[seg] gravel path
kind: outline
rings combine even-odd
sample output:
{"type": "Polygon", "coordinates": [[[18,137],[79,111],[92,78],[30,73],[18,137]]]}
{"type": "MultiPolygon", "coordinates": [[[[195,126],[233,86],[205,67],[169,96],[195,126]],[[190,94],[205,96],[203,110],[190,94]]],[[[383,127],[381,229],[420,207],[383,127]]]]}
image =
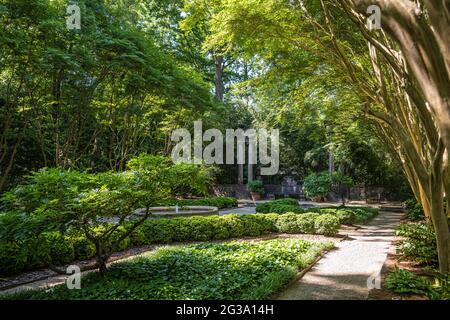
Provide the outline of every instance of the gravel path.
{"type": "Polygon", "coordinates": [[[368,284],[376,285],[378,281],[368,277],[378,276],[389,251],[390,251],[394,237],[394,231],[404,213],[388,212],[384,211],[366,225],[357,230],[348,232],[349,239],[337,244],[337,249],[327,254],[302,278],[277,296],[277,300],[352,300],[367,299],[370,290],[368,284]]]}

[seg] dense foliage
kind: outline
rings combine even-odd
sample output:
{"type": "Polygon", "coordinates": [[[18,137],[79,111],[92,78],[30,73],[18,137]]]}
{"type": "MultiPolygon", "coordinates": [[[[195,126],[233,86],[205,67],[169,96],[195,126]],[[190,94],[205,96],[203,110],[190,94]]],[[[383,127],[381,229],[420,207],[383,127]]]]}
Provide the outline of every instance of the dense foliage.
{"type": "Polygon", "coordinates": [[[440,276],[429,278],[431,277],[418,276],[406,270],[398,269],[388,274],[390,275],[386,278],[385,287],[397,293],[406,293],[423,295],[433,300],[450,300],[450,277],[440,276]]]}
{"type": "Polygon", "coordinates": [[[296,275],[298,271],[312,263],[316,256],[325,250],[333,247],[332,243],[314,243],[298,240],[269,240],[271,241],[218,244],[201,244],[163,249],[128,261],[114,264],[103,278],[94,273],[85,276],[82,280],[82,288],[78,290],[69,290],[63,285],[47,291],[32,291],[5,297],[11,299],[81,299],[85,300],[110,299],[164,300],[181,299],[197,300],[214,299],[227,299],[240,300],[267,299],[296,275]]]}
{"type": "Polygon", "coordinates": [[[261,180],[254,180],[247,183],[247,190],[250,192],[258,193],[258,194],[262,195],[264,194],[264,190],[263,183],[261,180]]]}
{"type": "Polygon", "coordinates": [[[312,198],[321,197],[326,197],[331,190],[332,183],[332,179],[331,175],[327,172],[320,172],[322,173],[315,174],[315,173],[311,174],[305,178],[303,186],[305,192],[308,197],[312,198]]]}
{"type": "Polygon", "coordinates": [[[291,212],[292,213],[301,213],[305,212],[299,205],[297,200],[288,198],[284,198],[286,199],[282,199],[271,201],[260,203],[257,204],[256,209],[256,213],[279,213],[279,214],[291,212]]]}
{"type": "MultiPolygon", "coordinates": [[[[112,253],[120,249],[130,234],[150,216],[150,207],[165,199],[169,199],[179,193],[180,187],[205,193],[211,180],[208,169],[198,165],[174,164],[167,158],[155,156],[142,155],[131,160],[128,165],[129,170],[122,172],[107,172],[94,174],[54,169],[44,169],[33,174],[26,185],[21,185],[6,193],[1,199],[4,208],[7,212],[0,215],[0,239],[5,243],[15,242],[20,243],[33,239],[40,245],[43,234],[56,231],[62,234],[69,232],[81,232],[95,248],[97,262],[102,272],[106,269],[106,261],[112,253]],[[134,218],[135,209],[145,208],[145,215],[134,218]]],[[[51,266],[59,261],[52,259],[40,259],[51,266]]],[[[44,239],[41,245],[46,245],[44,239]]]]}
{"type": "Polygon", "coordinates": [[[162,201],[158,201],[158,205],[170,206],[174,206],[178,204],[180,206],[211,206],[216,207],[220,209],[234,208],[238,207],[238,202],[236,198],[230,197],[211,197],[213,198],[191,199],[169,199],[162,201]]]}
{"type": "Polygon", "coordinates": [[[375,208],[365,207],[340,207],[336,208],[315,208],[307,210],[313,212],[317,212],[321,214],[328,214],[335,215],[339,219],[342,224],[356,224],[365,223],[375,216],[379,213],[379,209],[375,208]]]}
{"type": "Polygon", "coordinates": [[[365,223],[373,217],[378,214],[379,210],[380,209],[367,207],[338,207],[316,208],[303,209],[299,205],[297,200],[288,198],[259,203],[256,208],[256,213],[276,213],[280,214],[287,213],[294,213],[298,214],[311,213],[315,213],[332,215],[338,218],[341,224],[348,224],[365,223]]]}
{"type": "Polygon", "coordinates": [[[404,206],[407,211],[407,219],[411,221],[420,221],[425,220],[425,217],[422,205],[417,200],[413,199],[410,199],[404,202],[404,206]]]}
{"type": "Polygon", "coordinates": [[[414,223],[402,224],[397,230],[396,234],[399,236],[404,238],[400,243],[397,249],[400,254],[412,259],[424,265],[432,266],[436,267],[438,262],[438,257],[436,247],[436,237],[432,226],[425,222],[420,223],[414,223]]]}
{"type": "MultiPolygon", "coordinates": [[[[276,214],[234,215],[147,220],[140,225],[127,237],[118,243],[117,250],[122,250],[131,247],[154,244],[166,244],[174,242],[206,241],[258,236],[271,233],[303,233],[333,235],[337,233],[340,226],[339,219],[332,215],[311,213],[302,215],[290,214],[280,215],[276,214]]],[[[74,260],[81,260],[93,257],[96,251],[94,244],[80,231],[72,230],[63,234],[59,232],[45,232],[35,236],[22,236],[26,229],[25,223],[19,228],[10,230],[6,227],[8,222],[1,219],[0,224],[2,234],[8,233],[10,238],[2,238],[0,245],[0,274],[11,274],[35,268],[68,263],[74,260]]],[[[131,221],[118,228],[113,240],[121,239],[131,221]]]]}

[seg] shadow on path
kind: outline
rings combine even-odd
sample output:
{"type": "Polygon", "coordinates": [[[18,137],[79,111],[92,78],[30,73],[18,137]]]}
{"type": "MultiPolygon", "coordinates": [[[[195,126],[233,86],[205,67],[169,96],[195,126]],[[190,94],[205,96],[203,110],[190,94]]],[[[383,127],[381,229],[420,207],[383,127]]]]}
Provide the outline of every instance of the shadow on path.
{"type": "Polygon", "coordinates": [[[349,239],[337,244],[337,249],[326,254],[304,277],[287,288],[276,297],[280,300],[351,300],[367,299],[369,292],[369,287],[376,283],[375,278],[380,272],[388,253],[392,250],[392,243],[396,229],[404,213],[383,211],[368,224],[348,233],[349,239]]]}

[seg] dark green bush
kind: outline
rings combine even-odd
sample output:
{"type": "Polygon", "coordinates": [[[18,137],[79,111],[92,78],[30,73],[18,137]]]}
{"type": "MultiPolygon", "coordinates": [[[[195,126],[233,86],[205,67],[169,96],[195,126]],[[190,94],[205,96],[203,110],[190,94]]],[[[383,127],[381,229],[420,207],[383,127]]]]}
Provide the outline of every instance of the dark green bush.
{"type": "Polygon", "coordinates": [[[145,236],[144,240],[146,244],[152,244],[156,243],[167,244],[172,242],[175,236],[174,232],[176,231],[175,227],[176,223],[175,219],[159,219],[157,220],[151,220],[145,221],[143,225],[142,225],[137,229],[145,236]]]}
{"type": "MultiPolygon", "coordinates": [[[[297,233],[301,228],[303,232],[304,228],[299,227],[299,225],[297,225],[297,215],[292,213],[288,213],[286,214],[280,215],[278,219],[277,218],[276,226],[278,230],[278,231],[286,233],[297,233]]],[[[315,228],[311,228],[311,232],[313,229],[315,228]]]]}
{"type": "Polygon", "coordinates": [[[342,224],[350,225],[356,223],[357,218],[355,213],[353,211],[349,210],[337,210],[335,214],[341,223],[342,224]]]}
{"type": "Polygon", "coordinates": [[[410,199],[404,202],[404,206],[407,211],[407,219],[411,221],[421,221],[425,220],[425,217],[422,205],[414,199],[410,199]]]}
{"type": "Polygon", "coordinates": [[[250,192],[258,193],[262,195],[264,194],[264,190],[263,183],[261,180],[254,180],[247,183],[247,190],[250,192]]]}
{"type": "MultiPolygon", "coordinates": [[[[93,244],[82,235],[80,234],[81,235],[69,237],[70,241],[72,244],[74,252],[74,255],[75,259],[80,260],[85,260],[89,259],[93,257],[95,253],[95,248],[94,244],[93,244]]],[[[144,243],[140,243],[138,244],[134,244],[137,245],[141,245],[144,243]]]]}
{"type": "Polygon", "coordinates": [[[238,238],[244,236],[246,233],[246,229],[245,231],[244,226],[241,222],[240,217],[242,216],[235,214],[231,214],[229,215],[225,215],[225,216],[221,218],[224,219],[228,229],[231,238],[238,238]]]}
{"type": "Polygon", "coordinates": [[[319,173],[313,173],[308,176],[304,179],[304,185],[303,185],[306,195],[311,198],[320,197],[324,197],[331,191],[332,181],[332,177],[329,172],[323,172],[319,173]]]}
{"type": "Polygon", "coordinates": [[[27,255],[25,251],[21,249],[18,243],[0,243],[0,275],[4,275],[13,274],[22,270],[26,267],[27,259],[27,255]]]}

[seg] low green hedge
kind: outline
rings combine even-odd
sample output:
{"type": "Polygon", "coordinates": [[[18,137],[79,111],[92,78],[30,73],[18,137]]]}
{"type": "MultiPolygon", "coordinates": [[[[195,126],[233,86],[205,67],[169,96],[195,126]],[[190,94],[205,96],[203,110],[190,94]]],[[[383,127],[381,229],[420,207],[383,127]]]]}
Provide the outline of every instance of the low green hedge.
{"type": "Polygon", "coordinates": [[[220,208],[218,209],[234,208],[238,207],[238,199],[231,197],[212,197],[214,198],[194,199],[172,199],[160,202],[159,205],[164,206],[174,206],[177,204],[180,206],[212,206],[220,208]]]}
{"type": "Polygon", "coordinates": [[[328,214],[336,216],[339,220],[341,224],[345,224],[349,225],[359,223],[364,223],[366,222],[379,213],[379,209],[366,207],[347,207],[343,208],[343,207],[336,208],[316,208],[308,209],[309,212],[313,212],[321,214],[328,214]]]}
{"type": "Polygon", "coordinates": [[[276,213],[280,214],[289,213],[304,213],[305,211],[299,205],[297,200],[289,198],[285,198],[287,199],[282,199],[261,203],[256,206],[256,213],[276,213]]]}
{"type": "MultiPolygon", "coordinates": [[[[339,219],[333,215],[312,213],[300,215],[291,213],[289,214],[270,214],[236,215],[180,218],[170,219],[147,220],[128,238],[122,243],[119,250],[137,246],[155,244],[166,244],[174,242],[182,242],[220,240],[250,236],[258,236],[275,232],[296,233],[307,233],[329,235],[335,235],[340,227],[339,219]]],[[[61,265],[76,260],[83,260],[93,257],[96,248],[79,232],[70,232],[64,236],[57,232],[41,233],[37,238],[16,242],[0,243],[0,275],[7,275],[50,265],[61,265]]]]}

